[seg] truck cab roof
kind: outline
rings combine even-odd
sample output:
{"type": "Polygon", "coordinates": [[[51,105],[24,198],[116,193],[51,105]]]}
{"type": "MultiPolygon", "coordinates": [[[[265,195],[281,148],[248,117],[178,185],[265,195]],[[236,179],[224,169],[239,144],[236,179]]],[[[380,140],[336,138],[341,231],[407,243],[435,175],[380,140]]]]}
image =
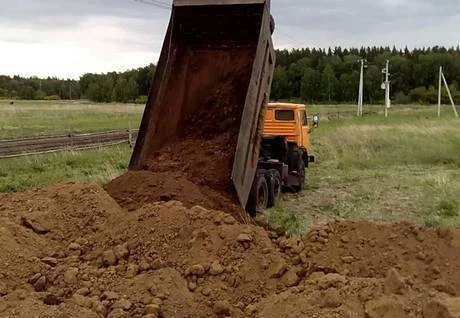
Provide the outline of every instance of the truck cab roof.
{"type": "Polygon", "coordinates": [[[305,109],[307,105],[303,104],[287,103],[268,103],[268,107],[271,108],[276,108],[293,109],[305,109]]]}

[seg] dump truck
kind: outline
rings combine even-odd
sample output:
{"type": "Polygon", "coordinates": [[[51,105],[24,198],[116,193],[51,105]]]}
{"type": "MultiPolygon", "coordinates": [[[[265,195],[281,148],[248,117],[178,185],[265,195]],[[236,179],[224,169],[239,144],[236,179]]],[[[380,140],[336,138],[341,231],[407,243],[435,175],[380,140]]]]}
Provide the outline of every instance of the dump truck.
{"type": "Polygon", "coordinates": [[[318,115],[314,115],[310,124],[305,104],[279,103],[269,103],[266,108],[257,169],[247,207],[252,214],[262,211],[268,207],[274,207],[284,189],[297,192],[302,190],[306,180],[305,169],[316,159],[313,155],[310,139],[310,135],[312,128],[317,126],[319,119],[318,115]]]}
{"type": "MultiPolygon", "coordinates": [[[[129,166],[129,170],[144,170],[152,166],[152,157],[177,139],[193,139],[196,145],[233,131],[225,146],[232,154],[232,160],[227,173],[232,186],[231,195],[235,196],[242,207],[253,213],[273,204],[277,197],[272,195],[278,189],[275,182],[279,182],[281,186],[290,186],[301,190],[304,179],[304,167],[309,164],[309,145],[284,134],[278,119],[279,111],[275,106],[273,114],[274,126],[270,126],[270,113],[267,109],[275,63],[275,54],[271,36],[274,30],[274,21],[270,13],[270,0],[174,0],[168,27],[152,85],[149,94],[138,135],[129,166]]],[[[303,116],[300,107],[277,106],[286,108],[285,115],[292,110],[295,116],[303,116]]],[[[186,166],[203,166],[203,162],[193,162],[192,155],[186,166]]],[[[205,165],[200,173],[209,178],[205,165]]],[[[216,151],[215,160],[223,160],[220,156],[216,151]]],[[[300,125],[293,130],[300,129],[305,129],[300,125]]],[[[207,148],[198,151],[208,152],[207,148]]]]}

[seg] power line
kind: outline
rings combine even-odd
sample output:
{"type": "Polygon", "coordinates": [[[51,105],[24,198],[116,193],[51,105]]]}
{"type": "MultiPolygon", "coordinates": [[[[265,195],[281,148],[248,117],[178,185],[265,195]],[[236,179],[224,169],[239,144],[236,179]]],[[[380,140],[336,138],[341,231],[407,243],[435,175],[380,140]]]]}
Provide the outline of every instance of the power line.
{"type": "MultiPolygon", "coordinates": [[[[165,2],[160,0],[134,0],[134,1],[153,6],[163,9],[165,9],[169,10],[172,8],[171,4],[165,2]]],[[[290,44],[294,46],[302,47],[303,46],[292,37],[288,34],[284,32],[277,27],[276,30],[282,37],[285,40],[290,44]]]]}
{"type": "Polygon", "coordinates": [[[295,46],[298,46],[300,47],[303,46],[288,34],[280,30],[279,26],[277,26],[275,30],[275,32],[279,33],[286,41],[295,46]]]}
{"type": "Polygon", "coordinates": [[[167,7],[172,7],[172,6],[169,2],[161,0],[141,0],[145,2],[149,2],[155,4],[156,4],[167,7]]]}
{"type": "Polygon", "coordinates": [[[168,3],[158,0],[134,0],[134,1],[149,5],[157,7],[162,9],[169,10],[170,10],[172,6],[168,3]]]}
{"type": "Polygon", "coordinates": [[[159,8],[168,10],[171,9],[171,6],[162,2],[161,2],[154,0],[148,0],[150,1],[144,0],[135,0],[135,1],[149,5],[154,6],[159,8]]]}
{"type": "Polygon", "coordinates": [[[172,7],[172,4],[170,2],[161,0],[150,0],[153,1],[164,4],[164,5],[172,7]]]}
{"type": "MultiPolygon", "coordinates": [[[[171,4],[165,2],[161,0],[134,0],[134,1],[145,4],[157,7],[162,9],[166,9],[169,10],[172,8],[171,4]]],[[[291,45],[300,47],[303,46],[288,34],[284,32],[277,27],[276,32],[280,34],[284,40],[287,40],[291,45]]]]}

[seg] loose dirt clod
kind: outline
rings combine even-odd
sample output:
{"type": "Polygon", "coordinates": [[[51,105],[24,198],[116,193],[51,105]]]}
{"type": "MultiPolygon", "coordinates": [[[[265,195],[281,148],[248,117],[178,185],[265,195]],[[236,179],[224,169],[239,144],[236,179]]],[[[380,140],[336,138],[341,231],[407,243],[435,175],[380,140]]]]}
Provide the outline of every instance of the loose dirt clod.
{"type": "Polygon", "coordinates": [[[407,316],[402,303],[397,299],[392,297],[384,296],[376,300],[372,300],[366,303],[365,307],[366,309],[366,313],[369,318],[404,318],[407,316]]]}
{"type": "Polygon", "coordinates": [[[405,292],[406,288],[404,281],[404,280],[401,276],[396,270],[396,269],[393,268],[388,271],[385,281],[385,292],[389,294],[402,294],[405,292]]]}
{"type": "Polygon", "coordinates": [[[35,233],[40,234],[45,234],[49,232],[49,229],[48,229],[44,227],[40,224],[34,221],[30,220],[25,217],[21,217],[21,224],[27,228],[28,228],[34,231],[35,233]]]}
{"type": "Polygon", "coordinates": [[[5,208],[0,215],[0,316],[89,317],[213,317],[230,315],[234,317],[384,317],[438,317],[442,315],[458,316],[457,309],[460,280],[459,247],[451,242],[458,240],[454,232],[447,236],[440,236],[435,230],[418,228],[417,235],[412,234],[414,226],[406,223],[388,224],[337,221],[313,230],[301,237],[276,237],[257,226],[240,224],[226,213],[199,207],[188,207],[176,201],[150,203],[129,212],[120,208],[105,191],[95,185],[68,183],[16,194],[0,194],[0,204],[5,208]],[[35,221],[50,230],[45,234],[37,233],[17,222],[22,217],[35,221]],[[425,251],[431,262],[417,259],[418,251],[425,251]],[[392,235],[398,235],[398,245],[387,239],[392,235]],[[353,262],[344,262],[342,258],[353,256],[353,262]],[[79,249],[70,249],[71,243],[80,244],[79,249]]]}

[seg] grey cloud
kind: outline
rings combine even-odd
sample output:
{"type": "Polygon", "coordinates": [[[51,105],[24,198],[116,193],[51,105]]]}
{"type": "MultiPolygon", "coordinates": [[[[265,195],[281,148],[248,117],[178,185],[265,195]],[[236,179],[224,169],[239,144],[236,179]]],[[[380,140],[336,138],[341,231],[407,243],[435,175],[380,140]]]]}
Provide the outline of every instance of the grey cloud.
{"type": "MultiPolygon", "coordinates": [[[[355,25],[360,25],[362,29],[366,29],[366,23],[371,21],[375,23],[397,21],[407,19],[417,19],[422,20],[426,23],[435,25],[441,19],[460,14],[460,2],[457,0],[416,0],[370,1],[360,0],[350,1],[334,0],[312,1],[306,1],[287,0],[283,1],[273,1],[274,12],[277,16],[278,20],[288,25],[295,25],[299,26],[312,25],[318,28],[326,27],[346,29],[355,25]],[[425,19],[433,17],[439,19],[430,21],[425,19]]],[[[410,23],[406,27],[411,28],[410,23]]]]}
{"type": "Polygon", "coordinates": [[[71,27],[82,22],[87,18],[95,16],[107,16],[155,21],[156,20],[165,20],[169,14],[168,11],[153,7],[134,0],[19,0],[12,2],[4,0],[0,0],[0,4],[2,8],[0,23],[21,26],[43,27],[49,29],[71,27]]]}
{"type": "MultiPolygon", "coordinates": [[[[315,46],[320,47],[348,46],[389,45],[416,47],[436,45],[455,46],[460,43],[458,33],[460,18],[460,0],[271,0],[272,12],[276,19],[275,44],[279,47],[315,46]]],[[[100,51],[101,43],[111,44],[113,53],[128,52],[134,54],[145,53],[158,56],[169,17],[169,11],[132,0],[0,0],[0,42],[23,43],[51,43],[67,40],[68,33],[76,37],[76,45],[82,48],[87,48],[89,40],[99,43],[93,52],[100,51]],[[96,39],[91,33],[92,23],[99,27],[103,27],[107,21],[112,21],[119,31],[105,33],[99,29],[96,39]],[[81,34],[82,26],[89,34],[81,34]]],[[[104,50],[101,54],[113,54],[104,50]]],[[[160,0],[167,3],[172,0],[160,0]]]]}
{"type": "MultiPolygon", "coordinates": [[[[305,45],[309,43],[319,43],[323,46],[334,45],[399,45],[418,46],[439,44],[444,45],[456,45],[451,36],[456,30],[452,29],[453,21],[460,21],[460,2],[456,0],[357,0],[353,1],[337,0],[308,1],[292,0],[273,0],[272,4],[274,13],[281,31],[305,45]],[[422,40],[419,30],[428,28],[432,30],[437,30],[438,36],[434,39],[432,33],[422,40]],[[395,39],[389,39],[388,34],[392,35],[395,39]],[[329,38],[324,38],[325,34],[329,38]]],[[[278,38],[284,38],[281,34],[278,38]]]]}
{"type": "Polygon", "coordinates": [[[17,30],[0,36],[0,41],[27,43],[39,43],[49,41],[49,37],[54,33],[76,30],[79,26],[87,24],[91,19],[112,18],[119,19],[122,27],[133,36],[123,42],[127,47],[133,49],[137,48],[150,49],[155,46],[153,40],[158,41],[163,35],[166,22],[169,16],[169,11],[147,5],[134,0],[19,0],[12,2],[4,0],[0,0],[0,6],[4,9],[0,13],[0,35],[2,28],[17,30]],[[148,41],[142,40],[147,37],[148,41]]]}
{"type": "MultiPolygon", "coordinates": [[[[384,28],[397,28],[403,31],[415,32],[422,27],[431,26],[436,29],[447,31],[441,27],[447,20],[460,17],[460,1],[456,0],[324,0],[317,1],[304,0],[272,0],[273,13],[282,32],[302,42],[303,32],[307,32],[311,37],[315,31],[319,34],[337,32],[337,39],[329,39],[334,43],[345,35],[357,39],[366,38],[373,34],[376,38],[384,28]]],[[[123,19],[136,19],[144,23],[128,24],[133,33],[158,32],[158,25],[166,25],[169,15],[168,11],[133,0],[19,0],[12,2],[4,0],[0,0],[3,10],[0,14],[0,25],[13,25],[48,31],[55,29],[72,28],[91,17],[104,16],[117,17],[123,19]],[[156,29],[146,29],[149,24],[156,25],[156,29]]]]}

